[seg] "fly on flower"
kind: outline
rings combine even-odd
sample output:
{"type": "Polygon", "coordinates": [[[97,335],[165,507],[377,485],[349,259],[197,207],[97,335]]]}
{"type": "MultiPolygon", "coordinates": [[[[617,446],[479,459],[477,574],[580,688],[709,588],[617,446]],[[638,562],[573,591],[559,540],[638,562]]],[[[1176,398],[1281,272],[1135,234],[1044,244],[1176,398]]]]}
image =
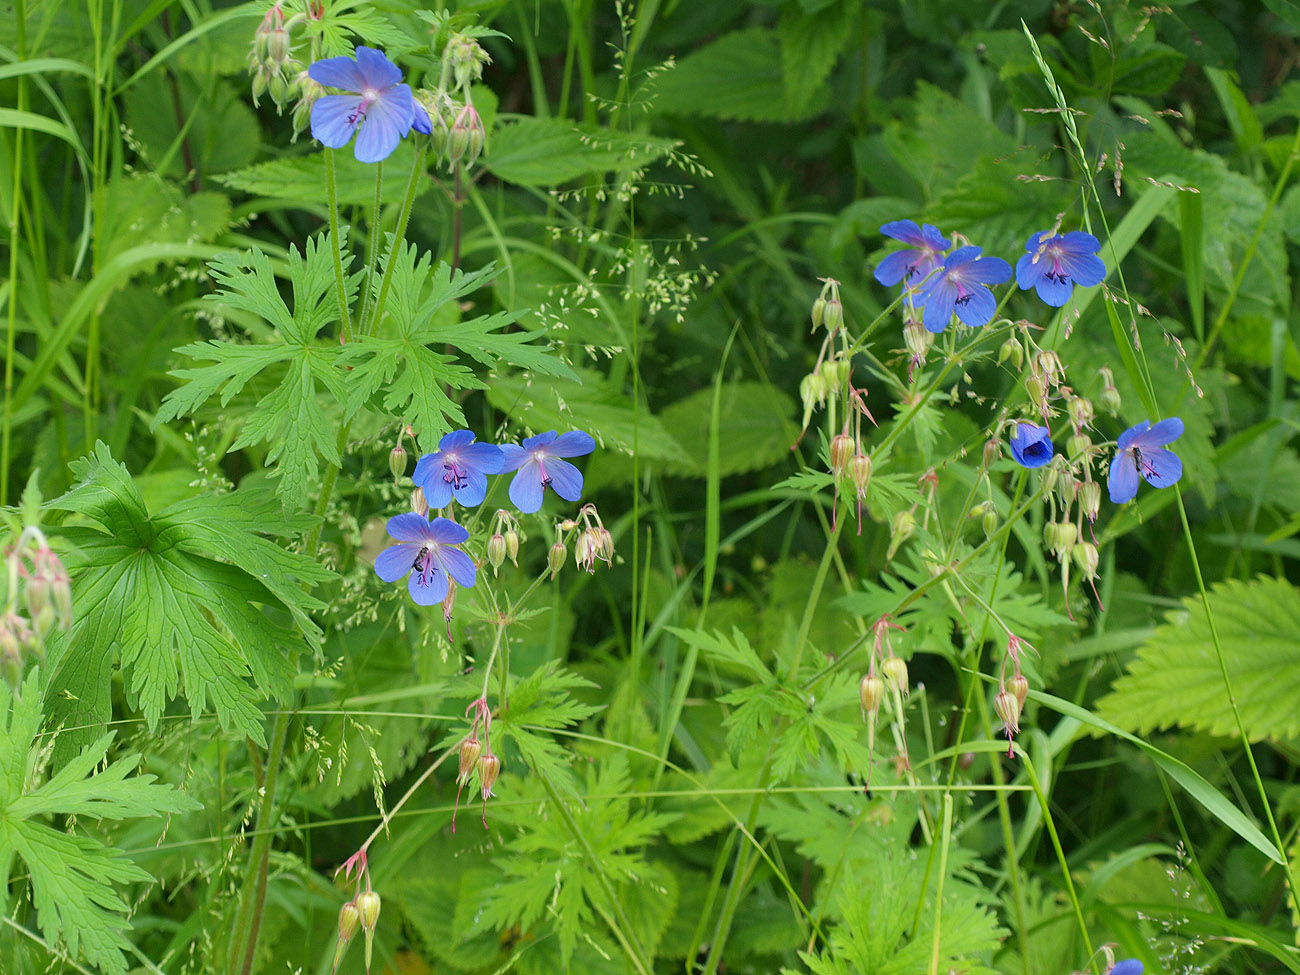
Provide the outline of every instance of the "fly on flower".
{"type": "Polygon", "coordinates": [[[1096,255],[1101,244],[1093,234],[1079,231],[1048,237],[1048,230],[1032,234],[1025,245],[1026,253],[1019,258],[1016,265],[1016,281],[1021,290],[1033,288],[1046,304],[1056,307],[1063,306],[1071,295],[1074,285],[1093,286],[1100,284],[1105,277],[1105,266],[1096,255]]]}
{"type": "Polygon", "coordinates": [[[981,257],[982,249],[977,246],[969,245],[956,249],[944,259],[943,266],[922,288],[916,299],[917,308],[924,308],[923,323],[928,332],[939,333],[945,330],[954,312],[964,324],[974,327],[983,326],[991,320],[996,309],[996,302],[987,285],[1004,282],[1011,277],[1012,269],[1006,261],[995,257],[981,257]]]}
{"type": "Polygon", "coordinates": [[[462,586],[472,588],[476,579],[475,563],[456,546],[468,539],[468,530],[447,518],[437,517],[430,521],[418,514],[408,512],[388,519],[387,532],[400,543],[383,550],[375,560],[375,572],[386,582],[397,582],[409,573],[408,591],[417,605],[430,606],[443,602],[449,591],[449,577],[462,586]]]}
{"type": "Polygon", "coordinates": [[[1009,440],[1009,445],[1014,458],[1020,465],[1031,469],[1041,467],[1049,462],[1053,455],[1053,447],[1050,437],[1050,432],[1047,427],[1019,420],[1009,440]]]}
{"type": "Polygon", "coordinates": [[[907,287],[915,287],[941,264],[943,252],[952,245],[935,226],[927,224],[920,228],[913,220],[898,220],[881,225],[880,233],[911,245],[914,249],[900,251],[890,254],[877,266],[874,275],[881,284],[892,286],[902,282],[907,287]]]}
{"type": "Polygon", "coordinates": [[[1164,447],[1180,437],[1184,431],[1183,421],[1175,417],[1163,420],[1152,426],[1149,421],[1144,421],[1130,428],[1120,435],[1117,442],[1117,451],[1110,467],[1108,482],[1110,500],[1117,504],[1126,503],[1135,497],[1139,486],[1138,473],[1154,487],[1163,488],[1175,484],[1182,477],[1182,463],[1178,457],[1164,447]]]}
{"type": "Polygon", "coordinates": [[[467,429],[448,433],[440,439],[438,452],[420,457],[413,475],[414,483],[422,489],[429,507],[437,509],[446,507],[453,498],[465,508],[480,505],[486,496],[487,475],[501,472],[504,462],[504,455],[501,448],[495,445],[475,442],[475,434],[467,429]]]}
{"type": "Polygon", "coordinates": [[[308,76],[317,83],[355,93],[348,95],[325,95],[311,105],[311,129],[313,137],[329,148],[342,148],[356,132],[355,157],[363,163],[379,162],[388,157],[414,126],[418,132],[430,133],[431,126],[427,111],[414,100],[410,86],[403,83],[401,70],[380,51],[364,46],[356,46],[356,59],[341,56],[314,62],[308,69],[308,76]]]}
{"type": "Polygon", "coordinates": [[[502,446],[504,461],[501,472],[517,471],[509,488],[510,499],[522,513],[533,513],[541,509],[545,488],[549,486],[556,494],[568,501],[578,501],[582,495],[583,477],[575,466],[560,458],[580,456],[590,453],[595,449],[595,440],[583,431],[571,431],[557,437],[556,431],[549,431],[523,440],[522,446],[509,444],[502,446]]]}

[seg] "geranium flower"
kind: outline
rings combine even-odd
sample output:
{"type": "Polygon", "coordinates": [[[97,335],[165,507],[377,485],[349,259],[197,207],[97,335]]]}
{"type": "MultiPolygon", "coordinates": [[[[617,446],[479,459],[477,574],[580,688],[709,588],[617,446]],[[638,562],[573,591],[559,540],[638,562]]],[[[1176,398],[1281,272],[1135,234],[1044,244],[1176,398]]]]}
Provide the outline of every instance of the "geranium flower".
{"type": "Polygon", "coordinates": [[[1123,504],[1134,498],[1138,489],[1138,473],[1154,487],[1161,488],[1171,486],[1182,477],[1181,459],[1163,447],[1181,436],[1184,431],[1183,421],[1175,417],[1163,420],[1152,426],[1149,421],[1144,421],[1130,428],[1120,435],[1117,442],[1117,451],[1110,467],[1108,485],[1110,499],[1113,503],[1123,504]]]}
{"type": "Polygon", "coordinates": [[[942,254],[952,245],[935,226],[927,224],[920,228],[913,220],[898,220],[881,225],[880,233],[911,245],[916,249],[895,252],[887,256],[875,269],[874,276],[882,284],[890,287],[904,281],[908,287],[917,284],[939,266],[942,260],[942,254]]]}
{"type": "Polygon", "coordinates": [[[922,288],[916,299],[916,306],[924,308],[923,323],[928,332],[939,333],[944,331],[955,311],[961,321],[972,327],[979,327],[989,323],[996,309],[996,302],[987,285],[1000,283],[1011,278],[1012,268],[1006,261],[995,257],[981,258],[981,247],[970,245],[956,249],[944,259],[943,266],[922,288]]]}
{"type": "MultiPolygon", "coordinates": [[[[378,162],[388,157],[416,123],[417,114],[411,88],[402,82],[402,71],[380,51],[364,46],[356,46],[356,59],[343,56],[316,61],[308,69],[309,77],[320,84],[356,93],[349,95],[327,95],[319,98],[311,107],[311,129],[313,137],[329,148],[342,148],[357,133],[354,151],[357,159],[365,163],[378,162]]],[[[421,107],[423,131],[432,131],[427,114],[421,107]]]]}
{"type": "Polygon", "coordinates": [[[1023,290],[1034,288],[1045,303],[1057,307],[1064,305],[1071,295],[1074,285],[1093,286],[1101,283],[1105,275],[1104,263],[1095,256],[1100,246],[1098,239],[1090,233],[1076,231],[1061,235],[1046,237],[1047,231],[1034,233],[1025,244],[1026,254],[1019,258],[1016,265],[1016,278],[1018,286],[1023,290]]]}
{"type": "Polygon", "coordinates": [[[444,508],[454,498],[461,506],[472,507],[481,504],[485,497],[487,485],[486,475],[500,473],[505,458],[500,447],[486,443],[475,443],[475,434],[467,429],[448,433],[440,439],[438,451],[421,457],[417,463],[413,476],[414,483],[420,487],[430,508],[444,508]]]}
{"type": "Polygon", "coordinates": [[[1109,971],[1106,975],[1142,975],[1144,968],[1141,962],[1135,959],[1128,959],[1117,962],[1109,971]]]}
{"type": "Polygon", "coordinates": [[[417,605],[428,606],[439,604],[446,598],[449,589],[448,576],[463,587],[472,587],[476,579],[476,566],[470,558],[456,546],[468,539],[468,530],[449,519],[437,517],[430,521],[417,513],[407,512],[388,519],[387,532],[401,543],[384,549],[375,560],[375,572],[386,582],[396,582],[409,573],[408,591],[417,605]]]}
{"type": "Polygon", "coordinates": [[[571,431],[557,437],[555,430],[524,439],[521,445],[503,444],[504,462],[502,472],[517,471],[509,488],[510,499],[522,513],[533,513],[541,508],[545,488],[549,485],[556,494],[568,501],[578,501],[581,497],[583,477],[576,467],[560,458],[586,455],[595,449],[595,440],[583,431],[571,431]]]}
{"type": "Polygon", "coordinates": [[[1010,448],[1014,458],[1018,463],[1027,468],[1038,468],[1048,463],[1053,457],[1053,449],[1049,428],[1024,421],[1018,421],[1009,441],[1010,448]]]}

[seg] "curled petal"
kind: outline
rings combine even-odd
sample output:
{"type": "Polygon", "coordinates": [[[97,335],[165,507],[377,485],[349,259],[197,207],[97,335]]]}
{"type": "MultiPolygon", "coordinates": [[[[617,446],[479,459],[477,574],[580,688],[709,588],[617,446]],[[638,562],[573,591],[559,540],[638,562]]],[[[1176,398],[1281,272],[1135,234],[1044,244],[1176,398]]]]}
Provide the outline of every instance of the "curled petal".
{"type": "Polygon", "coordinates": [[[1133,499],[1136,495],[1139,483],[1136,462],[1131,450],[1120,450],[1113,459],[1110,468],[1108,480],[1108,490],[1111,503],[1122,504],[1133,499]]]}
{"type": "Polygon", "coordinates": [[[427,135],[432,133],[432,124],[431,119],[425,107],[418,99],[413,99],[413,122],[412,127],[416,132],[427,135]]]}

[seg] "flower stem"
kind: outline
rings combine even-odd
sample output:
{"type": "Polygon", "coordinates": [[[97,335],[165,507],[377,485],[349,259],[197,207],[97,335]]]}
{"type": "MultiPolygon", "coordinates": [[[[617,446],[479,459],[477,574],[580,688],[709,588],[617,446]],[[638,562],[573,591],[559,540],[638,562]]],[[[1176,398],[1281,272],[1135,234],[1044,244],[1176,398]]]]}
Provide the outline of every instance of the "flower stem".
{"type": "Polygon", "coordinates": [[[381,247],[382,231],[380,218],[381,198],[383,179],[383,164],[382,160],[375,164],[375,183],[368,229],[367,256],[366,269],[361,291],[361,309],[358,315],[358,325],[364,334],[371,334],[374,330],[367,327],[367,313],[370,301],[371,288],[377,257],[381,247]]]}
{"type": "Polygon", "coordinates": [[[326,178],[329,227],[332,246],[339,317],[342,327],[341,335],[344,342],[351,340],[351,323],[346,294],[346,285],[343,271],[338,209],[337,190],[333,149],[325,148],[323,152],[326,178]]]}
{"type": "Polygon", "coordinates": [[[422,145],[417,151],[399,214],[398,221],[385,265],[377,300],[367,328],[367,334],[375,334],[381,321],[387,298],[398,248],[403,241],[420,178],[424,172],[425,149],[422,145]]]}

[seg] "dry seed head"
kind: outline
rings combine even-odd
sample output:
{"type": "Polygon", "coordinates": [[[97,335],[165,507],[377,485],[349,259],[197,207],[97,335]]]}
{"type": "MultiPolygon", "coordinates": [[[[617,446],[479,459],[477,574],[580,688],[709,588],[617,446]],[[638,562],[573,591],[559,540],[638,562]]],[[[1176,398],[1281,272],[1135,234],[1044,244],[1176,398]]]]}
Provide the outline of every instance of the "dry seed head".
{"type": "Polygon", "coordinates": [[[354,901],[347,901],[340,910],[338,924],[339,938],[334,958],[333,971],[337,972],[338,967],[350,943],[360,926],[360,913],[354,901]]]}
{"type": "Polygon", "coordinates": [[[1020,673],[1016,673],[1009,682],[1011,691],[1018,703],[1020,711],[1018,713],[1022,713],[1027,699],[1029,688],[1029,681],[1020,673]]]}
{"type": "Polygon", "coordinates": [[[1090,522],[1094,522],[1098,515],[1101,496],[1101,488],[1099,483],[1094,481],[1083,481],[1076,485],[1075,495],[1083,514],[1090,522]]]}
{"type": "Polygon", "coordinates": [[[1096,579],[1099,562],[1099,553],[1096,545],[1090,542],[1084,541],[1074,544],[1071,550],[1071,556],[1087,580],[1096,579]]]}
{"type": "Polygon", "coordinates": [[[872,475],[872,463],[870,457],[859,450],[848,462],[847,470],[849,478],[856,488],[859,497],[865,497],[872,475]]]}
{"type": "Polygon", "coordinates": [[[837,478],[843,474],[850,458],[854,452],[855,444],[853,438],[844,432],[832,438],[829,448],[830,468],[832,474],[837,478]]]}
{"type": "Polygon", "coordinates": [[[872,672],[861,678],[859,689],[861,705],[864,718],[868,715],[874,716],[878,711],[886,690],[884,682],[872,672]]]}
{"type": "Polygon", "coordinates": [[[1067,412],[1076,432],[1090,426],[1095,416],[1095,411],[1091,400],[1084,397],[1072,397],[1067,402],[1067,412]]]}
{"type": "Polygon", "coordinates": [[[491,790],[498,777],[501,765],[499,757],[491,753],[480,756],[477,764],[482,796],[484,800],[495,795],[491,790]]]}
{"type": "Polygon", "coordinates": [[[482,745],[477,738],[467,738],[462,741],[459,748],[459,762],[457,780],[458,788],[467,784],[475,769],[482,751],[482,745]]]}
{"type": "Polygon", "coordinates": [[[1021,711],[1021,706],[1017,696],[1003,689],[996,696],[994,700],[994,708],[995,712],[1006,728],[1009,735],[1019,734],[1019,719],[1021,711]]]}

